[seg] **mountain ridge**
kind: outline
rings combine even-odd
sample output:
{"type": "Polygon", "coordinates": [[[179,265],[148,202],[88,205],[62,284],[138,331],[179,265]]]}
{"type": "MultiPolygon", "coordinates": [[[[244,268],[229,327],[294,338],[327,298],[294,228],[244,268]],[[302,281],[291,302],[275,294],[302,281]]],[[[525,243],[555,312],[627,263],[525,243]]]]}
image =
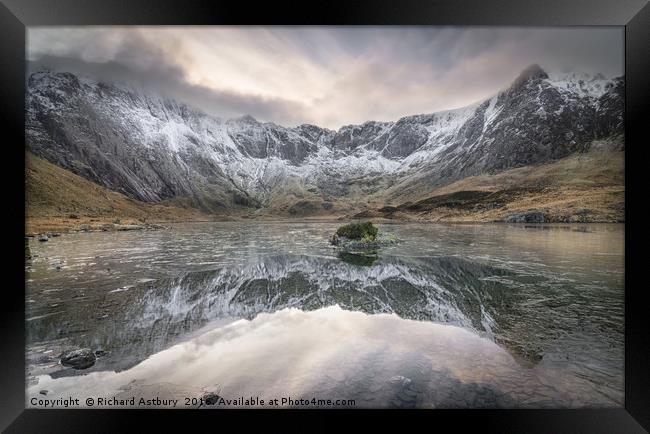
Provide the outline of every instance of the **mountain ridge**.
{"type": "Polygon", "coordinates": [[[417,184],[431,191],[466,177],[552,161],[589,149],[593,141],[622,134],[623,78],[594,77],[586,86],[583,78],[564,79],[549,76],[538,64],[525,69],[512,85],[487,99],[462,108],[427,114],[406,116],[391,122],[368,121],[358,125],[346,125],[335,131],[309,124],[288,128],[268,122],[262,124],[249,115],[227,120],[219,119],[175,101],[62,72],[40,71],[30,74],[28,82],[26,135],[28,149],[46,160],[106,187],[142,201],[155,203],[177,197],[191,197],[197,208],[211,212],[272,210],[280,215],[291,215],[290,208],[300,202],[314,202],[317,211],[343,210],[352,203],[383,199],[388,203],[398,199],[385,194],[389,187],[402,186],[407,190],[417,184]]]}

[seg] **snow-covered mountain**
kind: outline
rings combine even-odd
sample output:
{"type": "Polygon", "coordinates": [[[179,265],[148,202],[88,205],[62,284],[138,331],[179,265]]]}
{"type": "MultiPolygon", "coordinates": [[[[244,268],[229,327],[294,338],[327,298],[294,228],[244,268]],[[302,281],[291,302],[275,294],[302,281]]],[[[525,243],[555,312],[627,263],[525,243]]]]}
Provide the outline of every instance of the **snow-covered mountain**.
{"type": "Polygon", "coordinates": [[[105,83],[63,72],[40,71],[32,73],[28,79],[26,130],[28,148],[35,154],[104,186],[147,202],[186,197],[203,209],[214,211],[242,208],[268,207],[293,212],[311,212],[330,208],[342,200],[361,200],[399,186],[433,189],[471,175],[497,172],[515,167],[546,162],[588,149],[592,141],[623,134],[623,79],[574,74],[550,76],[536,64],[521,73],[511,86],[488,99],[464,108],[435,113],[404,117],[395,122],[370,122],[342,127],[337,132],[309,124],[288,128],[270,123],[262,123],[249,116],[228,120],[218,119],[174,101],[126,85],[105,83]]]}

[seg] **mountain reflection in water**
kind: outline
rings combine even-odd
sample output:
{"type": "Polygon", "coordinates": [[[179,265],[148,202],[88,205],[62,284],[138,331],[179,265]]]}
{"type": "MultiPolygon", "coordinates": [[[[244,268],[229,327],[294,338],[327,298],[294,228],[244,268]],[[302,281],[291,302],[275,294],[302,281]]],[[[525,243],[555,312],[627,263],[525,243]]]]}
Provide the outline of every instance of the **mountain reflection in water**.
{"type": "MultiPolygon", "coordinates": [[[[488,341],[506,351],[521,372],[539,367],[543,373],[549,368],[560,370],[569,378],[586,378],[595,390],[579,405],[622,405],[622,286],[609,284],[598,286],[598,282],[577,282],[570,272],[560,273],[555,270],[532,272],[528,265],[512,266],[519,257],[507,262],[479,260],[476,256],[451,254],[415,255],[394,254],[395,250],[368,256],[329,253],[323,250],[303,251],[251,255],[246,261],[168,275],[104,293],[99,304],[93,308],[90,303],[62,303],[37,312],[27,322],[29,339],[32,344],[28,351],[34,375],[49,374],[53,379],[108,370],[119,371],[128,370],[149,357],[210,328],[219,329],[227,322],[239,319],[255,320],[261,313],[272,313],[292,308],[308,312],[336,306],[344,311],[354,311],[372,315],[393,314],[398,318],[457,326],[476,336],[476,342],[488,341]],[[82,372],[51,366],[56,352],[67,347],[99,348],[109,353],[91,368],[82,372]],[[106,318],[98,321],[95,310],[99,305],[106,318]]],[[[520,406],[522,402],[500,393],[498,388],[484,393],[497,395],[492,406],[520,406]]],[[[442,371],[430,372],[430,360],[413,348],[413,357],[423,357],[420,376],[444,376],[442,371]]],[[[571,265],[568,269],[579,276],[584,270],[571,265]]],[[[426,405],[445,406],[443,402],[435,399],[426,405]]],[[[541,243],[534,248],[549,249],[548,245],[541,243]]],[[[563,404],[569,406],[577,403],[573,398],[563,404]]]]}

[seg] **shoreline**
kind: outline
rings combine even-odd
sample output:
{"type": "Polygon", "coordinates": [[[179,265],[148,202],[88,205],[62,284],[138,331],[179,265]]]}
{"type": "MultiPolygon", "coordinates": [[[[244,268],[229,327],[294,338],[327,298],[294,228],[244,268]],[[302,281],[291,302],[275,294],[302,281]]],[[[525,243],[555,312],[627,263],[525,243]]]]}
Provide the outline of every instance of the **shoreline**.
{"type": "MultiPolygon", "coordinates": [[[[55,236],[65,234],[103,232],[120,232],[136,230],[164,230],[176,225],[215,223],[240,223],[249,222],[283,224],[326,223],[341,223],[363,221],[367,220],[377,224],[391,225],[410,224],[457,225],[507,225],[530,226],[557,226],[561,225],[610,224],[624,225],[626,221],[603,221],[569,222],[554,221],[544,222],[519,222],[467,220],[458,221],[450,220],[406,219],[368,218],[358,218],[341,216],[306,218],[245,218],[232,216],[228,218],[222,219],[177,220],[173,221],[157,220],[144,223],[130,223],[122,224],[102,222],[95,222],[91,224],[85,223],[73,225],[48,225],[44,223],[35,225],[32,221],[31,226],[37,226],[32,230],[25,230],[25,236],[30,238],[42,235],[55,236]]],[[[26,228],[30,226],[29,219],[26,219],[26,228]]]]}

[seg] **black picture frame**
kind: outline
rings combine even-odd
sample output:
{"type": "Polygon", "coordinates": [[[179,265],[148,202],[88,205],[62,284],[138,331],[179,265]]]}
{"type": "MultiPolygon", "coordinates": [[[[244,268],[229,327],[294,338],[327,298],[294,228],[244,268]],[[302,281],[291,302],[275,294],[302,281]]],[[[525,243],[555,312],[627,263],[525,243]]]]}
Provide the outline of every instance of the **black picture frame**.
{"type": "Polygon", "coordinates": [[[239,426],[263,420],[267,429],[286,428],[286,415],[294,427],[310,430],[316,423],[304,424],[306,416],[317,416],[319,428],[342,426],[331,417],[343,414],[368,415],[368,411],[287,411],[252,411],[255,417],[249,417],[241,411],[85,410],[53,410],[25,409],[25,334],[24,263],[19,263],[24,247],[24,181],[24,152],[18,145],[24,142],[25,28],[29,26],[58,25],[224,25],[267,24],[298,25],[452,25],[563,26],[606,25],[625,26],[625,73],[626,79],[625,134],[625,176],[626,192],[625,255],[625,407],[620,409],[540,410],[433,410],[373,412],[372,421],[383,424],[407,413],[407,417],[435,428],[450,422],[456,429],[472,426],[487,432],[544,432],[635,433],[650,430],[650,349],[648,304],[644,303],[648,285],[642,279],[642,271],[647,267],[644,252],[647,231],[641,213],[645,196],[644,167],[649,161],[645,116],[649,98],[650,58],[650,7],[647,0],[556,0],[543,2],[532,0],[454,0],[437,1],[389,0],[334,1],[311,4],[304,2],[272,2],[256,4],[246,2],[161,0],[157,1],[79,0],[2,0],[0,7],[0,118],[3,132],[2,177],[6,201],[4,245],[10,244],[3,263],[11,278],[4,281],[0,320],[0,364],[0,428],[9,432],[126,432],[138,421],[153,430],[155,426],[170,428],[182,418],[184,425],[201,421],[218,430],[226,420],[239,426]]]}

